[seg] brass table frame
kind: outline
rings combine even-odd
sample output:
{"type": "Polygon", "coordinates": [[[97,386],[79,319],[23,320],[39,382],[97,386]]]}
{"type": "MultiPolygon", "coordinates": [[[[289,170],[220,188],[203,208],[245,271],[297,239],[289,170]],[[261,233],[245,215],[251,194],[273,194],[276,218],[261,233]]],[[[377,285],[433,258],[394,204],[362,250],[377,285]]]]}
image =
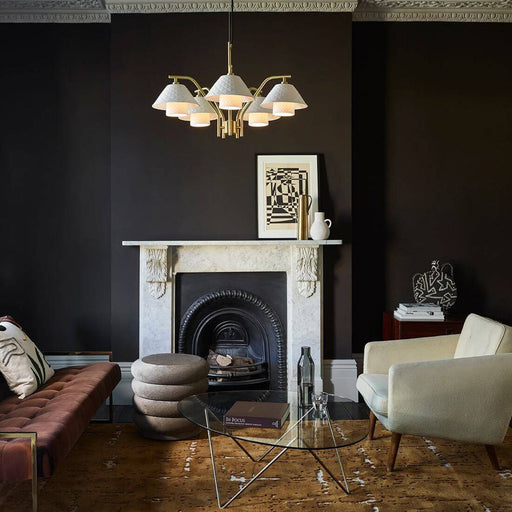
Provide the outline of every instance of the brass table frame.
{"type": "MultiPolygon", "coordinates": [[[[219,509],[225,509],[254,482],[287,451],[289,450],[292,443],[297,440],[297,436],[290,440],[276,456],[275,456],[244,485],[222,505],[220,496],[214,450],[213,449],[212,436],[210,428],[209,415],[213,416],[218,422],[219,420],[211,410],[205,408],[205,414],[206,428],[208,437],[216,495],[219,509]]],[[[344,486],[340,481],[318,456],[315,452],[317,450],[308,447],[307,450],[326,471],[334,481],[346,494],[350,493],[344,469],[339,452],[339,449],[336,444],[334,431],[329,413],[326,411],[327,419],[332,437],[335,446],[329,449],[334,449],[336,453],[337,459],[343,479],[344,486]]],[[[239,441],[234,437],[225,434],[221,434],[231,438],[253,462],[260,462],[264,460],[266,456],[278,446],[272,446],[264,453],[259,458],[255,459],[239,441]]],[[[288,429],[277,441],[278,442],[284,438],[294,427],[300,424],[305,417],[316,409],[311,407],[292,425],[288,429]]]]}
{"type": "Polygon", "coordinates": [[[38,477],[37,468],[37,432],[0,432],[0,439],[26,438],[30,439],[30,451],[31,455],[30,460],[30,467],[32,487],[32,511],[37,512],[38,508],[38,486],[37,475],[38,477]]]}

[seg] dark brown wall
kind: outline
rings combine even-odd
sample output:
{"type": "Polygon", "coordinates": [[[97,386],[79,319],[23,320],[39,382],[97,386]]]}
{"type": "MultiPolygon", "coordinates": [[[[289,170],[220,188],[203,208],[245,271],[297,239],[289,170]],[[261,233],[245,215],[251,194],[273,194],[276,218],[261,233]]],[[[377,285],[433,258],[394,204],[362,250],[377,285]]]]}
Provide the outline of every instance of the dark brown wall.
{"type": "Polygon", "coordinates": [[[340,250],[326,249],[326,357],[346,357],[350,351],[352,301],[354,351],[361,351],[366,341],[380,338],[380,312],[412,298],[410,274],[427,269],[432,258],[453,262],[460,295],[458,310],[474,311],[512,323],[510,257],[512,209],[510,158],[511,143],[512,25],[427,23],[423,24],[358,23],[351,26],[346,14],[237,14],[234,69],[254,85],[263,74],[289,72],[311,106],[291,120],[278,121],[267,130],[250,130],[242,141],[217,141],[212,130],[194,130],[149,108],[170,72],[191,73],[209,86],[225,68],[225,14],[114,17],[112,25],[1,25],[0,38],[4,51],[1,83],[2,111],[0,166],[2,199],[0,269],[0,312],[17,315],[44,349],[109,348],[111,326],[115,359],[126,360],[136,357],[138,333],[138,250],[120,247],[122,239],[167,238],[256,238],[255,153],[317,152],[321,154],[321,206],[335,222],[333,235],[350,242],[340,250]],[[351,202],[350,149],[351,29],[353,33],[353,210],[351,202]],[[354,218],[353,292],[351,297],[351,213],[354,218]],[[339,101],[332,101],[332,91],[338,91],[339,101]]]}
{"type": "MultiPolygon", "coordinates": [[[[268,75],[289,73],[310,106],[291,119],[280,120],[267,129],[249,129],[242,140],[217,140],[214,129],[193,129],[183,122],[166,118],[162,113],[151,108],[152,103],[168,81],[167,74],[190,74],[206,86],[211,86],[218,76],[226,72],[226,44],[227,14],[211,14],[146,16],[142,15],[112,16],[112,148],[111,185],[112,227],[112,344],[116,359],[129,360],[138,356],[138,249],[121,247],[122,240],[257,239],[255,153],[317,153],[321,155],[321,207],[333,221],[333,237],[348,239],[351,216],[351,117],[351,24],[349,14],[236,14],[234,70],[250,85],[256,85],[268,75]]],[[[341,249],[326,248],[326,264],[331,285],[326,291],[329,308],[326,314],[326,357],[345,357],[351,351],[351,252],[348,244],[341,249]]]]}
{"type": "Polygon", "coordinates": [[[9,313],[18,318],[33,339],[46,350],[87,349],[108,349],[110,345],[110,209],[109,172],[110,147],[109,106],[109,45],[110,27],[105,25],[2,24],[0,28],[0,45],[2,49],[2,68],[0,84],[1,109],[0,168],[1,211],[0,216],[0,315],[9,313]]]}
{"type": "Polygon", "coordinates": [[[353,121],[354,159],[353,185],[354,219],[354,351],[362,351],[365,342],[380,337],[380,314],[383,307],[392,311],[398,302],[412,300],[411,274],[428,269],[432,259],[452,262],[460,296],[455,309],[461,312],[477,312],[512,324],[512,273],[510,269],[512,210],[512,175],[511,170],[512,120],[512,25],[508,24],[389,23],[383,24],[354,24],[354,106],[353,121]]]}

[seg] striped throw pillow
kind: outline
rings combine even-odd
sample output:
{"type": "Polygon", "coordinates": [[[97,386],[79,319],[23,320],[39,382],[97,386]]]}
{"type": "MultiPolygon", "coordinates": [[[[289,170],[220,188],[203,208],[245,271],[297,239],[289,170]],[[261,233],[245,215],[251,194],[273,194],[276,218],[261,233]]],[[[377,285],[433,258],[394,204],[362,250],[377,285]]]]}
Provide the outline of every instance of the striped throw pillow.
{"type": "Polygon", "coordinates": [[[18,397],[22,399],[33,393],[39,387],[45,383],[54,375],[54,371],[45,359],[42,353],[21,328],[10,321],[0,321],[0,371],[3,375],[9,387],[18,397]]]}

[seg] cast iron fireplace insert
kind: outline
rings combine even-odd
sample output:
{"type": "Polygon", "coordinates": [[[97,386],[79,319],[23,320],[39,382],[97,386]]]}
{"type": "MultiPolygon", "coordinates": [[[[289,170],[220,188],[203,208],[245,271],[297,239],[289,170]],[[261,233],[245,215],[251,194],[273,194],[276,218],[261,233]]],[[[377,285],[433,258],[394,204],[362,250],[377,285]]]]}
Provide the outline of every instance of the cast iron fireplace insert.
{"type": "Polygon", "coordinates": [[[178,352],[192,353],[207,359],[210,363],[209,382],[211,389],[287,389],[286,333],[281,315],[286,306],[286,280],[285,273],[230,273],[182,274],[176,281],[177,310],[179,314],[176,348],[178,352]],[[218,358],[217,355],[226,356],[232,359],[218,358]]]}

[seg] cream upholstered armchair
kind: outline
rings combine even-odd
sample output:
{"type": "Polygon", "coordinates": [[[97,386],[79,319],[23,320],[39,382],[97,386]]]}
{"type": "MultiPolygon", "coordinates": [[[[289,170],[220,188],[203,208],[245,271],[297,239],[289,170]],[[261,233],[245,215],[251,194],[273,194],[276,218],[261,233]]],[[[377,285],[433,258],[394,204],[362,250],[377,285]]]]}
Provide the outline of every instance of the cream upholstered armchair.
{"type": "Polygon", "coordinates": [[[499,469],[495,446],[503,442],[512,414],[512,328],[475,314],[470,314],[465,321],[461,334],[402,340],[369,343],[365,346],[364,359],[364,373],[358,377],[357,388],[370,409],[370,439],[372,439],[377,418],[392,434],[387,466],[388,472],[393,470],[402,434],[436,437],[484,444],[494,469],[499,469]]]}

